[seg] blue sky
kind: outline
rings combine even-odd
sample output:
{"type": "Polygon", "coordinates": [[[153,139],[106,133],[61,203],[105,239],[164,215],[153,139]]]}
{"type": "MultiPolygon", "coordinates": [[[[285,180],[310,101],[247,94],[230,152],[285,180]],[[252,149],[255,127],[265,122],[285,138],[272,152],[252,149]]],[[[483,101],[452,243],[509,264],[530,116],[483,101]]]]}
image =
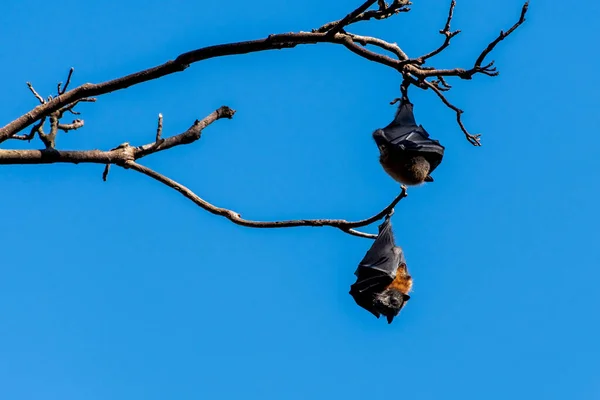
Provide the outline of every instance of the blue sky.
{"type": "MultiPolygon", "coordinates": [[[[0,274],[0,397],[4,399],[357,399],[391,396],[416,399],[600,399],[598,264],[599,137],[597,23],[599,2],[532,1],[527,23],[491,54],[502,75],[454,82],[448,99],[465,110],[464,121],[471,131],[483,133],[483,148],[468,145],[450,112],[431,92],[410,91],[418,122],[447,147],[443,164],[434,172],[435,183],[411,189],[392,217],[397,240],[404,249],[415,283],[411,301],[391,326],[355,305],[348,292],[356,266],[372,242],[328,228],[257,230],[240,227],[201,210],[174,191],[132,171],[113,168],[108,182],[101,182],[102,165],[1,166],[0,178],[3,233],[0,274]]],[[[97,103],[79,106],[86,127],[59,137],[60,149],[111,148],[125,141],[136,144],[152,141],[158,112],[164,113],[164,135],[176,134],[223,104],[238,110],[233,120],[221,120],[206,129],[200,142],[146,158],[142,163],[172,177],[214,204],[234,209],[250,219],[327,218],[363,219],[385,206],[400,190],[378,164],[371,132],[391,121],[395,109],[387,103],[398,95],[399,78],[391,69],[361,59],[340,46],[327,44],[208,60],[179,74],[101,97],[97,103]]],[[[0,126],[36,105],[24,82],[31,81],[42,94],[52,94],[71,66],[76,67],[73,83],[100,82],[158,64],[188,50],[213,44],[264,37],[271,33],[307,30],[343,16],[360,2],[258,0],[232,3],[197,1],[108,1],[99,2],[23,0],[2,5],[0,75],[4,77],[0,126]]],[[[434,63],[441,67],[470,66],[485,45],[517,19],[521,3],[458,0],[452,27],[463,31],[434,63]]],[[[415,1],[411,13],[355,26],[353,31],[395,41],[412,57],[439,46],[449,2],[415,1]]],[[[24,143],[6,142],[1,147],[27,147],[24,143]]]]}

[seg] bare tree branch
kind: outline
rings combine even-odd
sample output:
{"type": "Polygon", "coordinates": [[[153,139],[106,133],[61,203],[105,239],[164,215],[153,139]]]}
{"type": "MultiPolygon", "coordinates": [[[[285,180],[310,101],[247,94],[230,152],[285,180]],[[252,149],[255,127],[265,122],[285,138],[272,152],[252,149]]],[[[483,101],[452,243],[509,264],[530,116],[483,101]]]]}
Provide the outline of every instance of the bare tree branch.
{"type": "MultiPolygon", "coordinates": [[[[238,213],[212,205],[199,197],[187,188],[153,170],[136,163],[135,160],[179,145],[188,144],[199,139],[203,129],[215,121],[222,118],[231,118],[235,111],[224,105],[200,121],[196,120],[188,130],[163,140],[157,147],[156,142],[134,147],[124,143],[108,151],[93,150],[75,151],[62,151],[56,150],[50,146],[45,150],[0,150],[0,164],[96,163],[101,164],[106,164],[102,178],[106,182],[109,171],[110,165],[114,164],[141,172],[179,191],[204,209],[214,214],[224,216],[239,225],[260,228],[276,228],[306,226],[332,226],[352,235],[368,238],[373,238],[377,236],[357,231],[353,228],[367,226],[389,214],[402,198],[407,196],[406,188],[402,187],[401,193],[386,207],[381,211],[373,216],[366,219],[352,222],[338,219],[308,219],[284,221],[266,222],[253,221],[244,219],[238,213]]],[[[43,135],[45,141],[52,141],[50,135],[59,128],[51,128],[51,133],[43,135]]],[[[57,125],[56,121],[51,123],[52,127],[57,125]]]]}
{"type": "Polygon", "coordinates": [[[342,20],[335,22],[331,28],[326,31],[328,35],[332,36],[339,32],[347,25],[353,21],[357,16],[365,11],[378,0],[367,0],[366,2],[352,12],[347,15],[342,20]]]}
{"type": "MultiPolygon", "coordinates": [[[[499,72],[493,66],[495,62],[493,61],[483,66],[481,65],[486,57],[495,47],[498,43],[506,38],[520,26],[525,20],[525,16],[528,10],[528,2],[526,2],[522,8],[519,20],[506,32],[501,31],[498,37],[487,46],[482,52],[475,62],[473,68],[466,70],[462,68],[446,69],[424,69],[411,64],[418,64],[421,59],[427,57],[428,55],[418,58],[412,63],[407,63],[405,71],[410,73],[422,80],[426,78],[435,76],[440,77],[447,76],[454,76],[462,79],[469,80],[477,73],[490,76],[498,76],[499,72]]],[[[452,6],[449,18],[449,22],[451,19],[453,8],[452,6]]],[[[447,36],[448,44],[449,40],[447,36]]]]}
{"type": "Polygon", "coordinates": [[[127,88],[185,70],[192,64],[211,58],[288,48],[306,44],[328,43],[341,45],[361,57],[394,69],[403,79],[401,87],[402,96],[406,96],[409,84],[424,90],[431,89],[445,105],[455,112],[458,125],[469,142],[480,147],[480,134],[469,134],[461,119],[463,111],[448,101],[443,92],[449,91],[452,87],[445,79],[451,77],[470,80],[476,74],[498,76],[494,61],[482,66],[485,59],[493,50],[497,44],[516,30],[525,20],[528,3],[523,4],[519,20],[507,31],[503,32],[482,51],[471,69],[454,68],[444,69],[422,65],[428,60],[439,54],[449,46],[451,39],[461,31],[450,31],[456,1],[452,0],[444,28],[438,32],[446,37],[440,47],[417,58],[411,58],[395,43],[391,43],[379,38],[353,34],[345,30],[352,24],[373,19],[384,19],[396,14],[409,11],[410,0],[395,0],[389,5],[383,0],[368,0],[340,20],[327,23],[309,32],[294,32],[270,35],[266,38],[204,47],[181,54],[174,59],[157,66],[97,84],[86,83],[68,91],[74,70],[70,68],[65,84],[58,83],[56,97],[48,96],[45,100],[28,81],[27,86],[40,104],[0,129],[0,143],[10,139],[31,141],[37,135],[45,146],[44,150],[16,150],[0,149],[0,165],[21,164],[84,163],[104,164],[102,179],[107,180],[111,164],[140,172],[178,191],[206,211],[222,216],[239,225],[257,228],[278,228],[304,226],[330,226],[352,235],[374,239],[376,235],[361,232],[355,229],[369,225],[392,213],[399,201],[407,195],[405,186],[397,197],[378,214],[360,221],[348,221],[340,219],[306,219],[268,222],[248,220],[241,217],[239,213],[213,205],[199,197],[189,189],[173,180],[136,162],[143,157],[179,146],[192,143],[200,139],[203,129],[219,119],[233,117],[236,111],[226,106],[221,107],[201,120],[196,120],[186,131],[163,139],[163,115],[159,114],[154,141],[140,146],[132,146],[127,142],[107,151],[97,150],[64,151],[55,149],[58,132],[76,130],[84,126],[83,119],[76,119],[69,123],[62,122],[65,113],[81,114],[73,109],[81,102],[94,102],[98,96],[127,88]],[[368,45],[392,53],[387,55],[367,49],[368,45]],[[27,134],[18,134],[30,125],[32,130],[27,134]],[[49,120],[49,132],[44,132],[44,123],[49,120]],[[378,8],[369,10],[376,2],[378,8]]]}
{"type": "Polygon", "coordinates": [[[77,119],[72,121],[72,123],[68,124],[60,124],[60,123],[57,125],[58,129],[63,131],[65,132],[78,129],[84,126],[84,121],[80,119],[77,119]]]}
{"type": "Polygon", "coordinates": [[[375,53],[355,44],[347,34],[335,34],[332,38],[323,33],[300,32],[272,35],[264,39],[205,47],[182,54],[175,59],[164,64],[119,78],[98,84],[86,83],[38,106],[0,129],[0,143],[47,115],[84,98],[101,95],[124,89],[137,84],[160,78],[164,76],[183,71],[193,63],[212,58],[236,54],[243,54],[273,49],[292,48],[299,44],[332,43],[342,44],[356,54],[369,60],[389,66],[395,69],[400,68],[400,62],[387,56],[375,53]]]}
{"type": "Polygon", "coordinates": [[[34,88],[30,82],[27,82],[27,85],[30,90],[35,97],[37,98],[41,105],[45,103],[45,101],[38,93],[34,88]]]}
{"type": "Polygon", "coordinates": [[[255,228],[283,228],[307,226],[314,227],[318,227],[329,226],[337,228],[347,233],[362,237],[375,238],[377,236],[355,231],[353,228],[361,227],[369,225],[379,220],[391,212],[400,200],[407,196],[406,188],[402,187],[401,193],[386,207],[381,211],[373,216],[363,220],[351,222],[341,219],[308,219],[277,221],[255,221],[242,218],[240,214],[234,211],[224,208],[215,206],[198,196],[188,188],[169,178],[151,169],[141,165],[133,161],[127,161],[122,167],[135,170],[156,180],[176,190],[202,208],[210,213],[224,217],[238,225],[255,228]]]}
{"type": "Polygon", "coordinates": [[[200,138],[203,129],[217,120],[224,118],[232,118],[236,111],[226,106],[222,106],[201,120],[196,120],[189,129],[183,132],[165,139],[158,145],[154,142],[135,147],[125,143],[109,151],[93,150],[69,151],[56,150],[51,144],[60,125],[51,116],[51,133],[45,134],[41,128],[36,131],[41,134],[43,142],[48,144],[45,150],[8,150],[0,149],[0,165],[20,164],[81,163],[116,164],[122,165],[129,160],[136,160],[152,154],[178,146],[192,143],[200,138]]]}
{"type": "MultiPolygon", "coordinates": [[[[403,0],[394,0],[392,5],[382,8],[380,3],[379,10],[373,10],[360,13],[349,22],[345,24],[346,26],[357,22],[375,19],[379,20],[388,18],[401,12],[407,12],[411,10],[407,6],[413,4],[409,1],[403,0]]],[[[313,32],[327,32],[335,25],[341,21],[334,21],[326,24],[317,29],[313,30],[313,32]]]]}
{"type": "MultiPolygon", "coordinates": [[[[524,2],[519,19],[507,32],[501,31],[498,37],[487,46],[482,52],[476,61],[473,69],[479,68],[487,55],[492,51],[499,42],[503,40],[507,37],[514,31],[523,23],[525,22],[525,17],[528,10],[529,2],[530,1],[524,2]]],[[[493,61],[488,65],[493,65],[494,61],[493,61]]]]}
{"type": "Polygon", "coordinates": [[[453,110],[456,114],[457,122],[459,126],[465,135],[466,139],[474,146],[481,146],[480,140],[481,134],[470,134],[467,130],[462,122],[461,116],[465,112],[449,102],[438,87],[430,82],[424,80],[423,82],[425,86],[432,89],[438,96],[446,106],[453,110]]]}
{"type": "Polygon", "coordinates": [[[46,118],[47,117],[43,117],[39,122],[32,127],[30,133],[27,135],[14,135],[10,138],[13,139],[31,141],[35,136],[42,128],[45,122],[46,118]]]}
{"type": "Polygon", "coordinates": [[[59,82],[57,88],[57,92],[59,96],[63,94],[67,89],[70,83],[72,77],[73,71],[74,73],[74,68],[72,67],[69,72],[66,82],[63,88],[61,90],[61,86],[62,82],[59,82]]]}
{"type": "Polygon", "coordinates": [[[408,56],[404,52],[397,44],[393,43],[389,43],[383,40],[371,37],[363,36],[347,33],[347,34],[354,42],[359,43],[364,46],[370,44],[376,46],[393,53],[401,60],[408,60],[408,56]]]}
{"type": "Polygon", "coordinates": [[[76,115],[80,115],[80,112],[74,111],[73,108],[79,104],[81,102],[94,102],[98,99],[94,98],[84,98],[79,100],[78,100],[69,105],[64,107],[59,110],[57,116],[60,118],[62,118],[65,112],[69,112],[72,114],[76,115]]]}
{"type": "Polygon", "coordinates": [[[444,28],[438,32],[445,36],[445,40],[443,44],[437,49],[419,58],[420,63],[424,63],[427,59],[431,58],[440,53],[449,46],[451,40],[454,36],[458,35],[461,31],[457,30],[453,32],[450,31],[450,27],[451,21],[453,17],[453,12],[456,5],[456,1],[452,0],[451,3],[448,16],[447,21],[444,28]]]}
{"type": "MultiPolygon", "coordinates": [[[[45,100],[37,94],[38,100],[43,103],[0,129],[0,143],[6,140],[42,118],[64,108],[72,112],[72,105],[84,99],[124,89],[134,85],[185,70],[193,63],[216,57],[275,49],[292,48],[300,44],[330,43],[341,44],[356,54],[368,60],[388,66],[403,74],[410,74],[421,81],[427,78],[437,76],[438,80],[444,77],[454,76],[463,79],[470,79],[477,73],[493,76],[497,74],[492,62],[484,66],[480,66],[483,60],[499,42],[508,36],[523,22],[528,6],[527,2],[523,7],[520,20],[504,34],[504,32],[484,50],[476,61],[474,67],[469,70],[459,68],[451,69],[441,69],[420,66],[425,60],[434,56],[447,47],[452,36],[456,35],[458,31],[449,32],[455,1],[451,3],[449,14],[445,28],[441,32],[447,37],[444,43],[439,49],[412,60],[395,44],[386,42],[381,39],[347,33],[342,28],[358,21],[386,18],[399,12],[408,11],[406,7],[410,2],[403,0],[395,0],[389,7],[382,1],[378,1],[379,9],[366,11],[377,0],[369,0],[341,20],[326,24],[320,28],[311,32],[302,32],[271,35],[263,39],[205,47],[179,55],[176,59],[155,67],[112,80],[97,84],[87,83],[67,92],[62,88],[58,97],[45,100]],[[364,47],[367,43],[395,53],[397,59],[368,50],[364,47]]],[[[450,85],[438,86],[442,90],[449,89],[450,85]]],[[[71,69],[65,88],[73,74],[71,69]]]]}

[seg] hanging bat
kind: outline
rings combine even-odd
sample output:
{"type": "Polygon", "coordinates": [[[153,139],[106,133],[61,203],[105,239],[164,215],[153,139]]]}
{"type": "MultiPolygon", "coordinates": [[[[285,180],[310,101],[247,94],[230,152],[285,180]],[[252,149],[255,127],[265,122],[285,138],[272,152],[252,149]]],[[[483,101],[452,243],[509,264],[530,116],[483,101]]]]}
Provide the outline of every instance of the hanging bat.
{"type": "Polygon", "coordinates": [[[387,317],[388,324],[390,324],[410,298],[408,294],[412,287],[412,278],[408,272],[404,255],[402,249],[396,246],[389,216],[379,227],[379,232],[378,236],[360,263],[355,273],[357,279],[355,283],[351,285],[350,293],[357,304],[379,318],[381,314],[387,317]]]}
{"type": "Polygon", "coordinates": [[[428,134],[421,124],[417,126],[413,112],[413,106],[407,98],[402,98],[394,120],[389,125],[382,129],[378,129],[373,133],[373,137],[380,151],[380,163],[388,175],[398,182],[407,185],[418,185],[424,182],[434,182],[430,175],[441,162],[445,148],[436,140],[430,139],[428,134]]]}

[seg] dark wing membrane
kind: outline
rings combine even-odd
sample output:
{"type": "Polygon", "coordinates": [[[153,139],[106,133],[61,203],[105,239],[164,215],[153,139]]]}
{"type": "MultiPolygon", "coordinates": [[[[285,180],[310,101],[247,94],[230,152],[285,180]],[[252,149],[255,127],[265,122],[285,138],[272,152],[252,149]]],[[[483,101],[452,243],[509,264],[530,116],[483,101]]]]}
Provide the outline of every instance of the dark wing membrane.
{"type": "Polygon", "coordinates": [[[359,268],[357,281],[350,288],[350,293],[358,305],[372,313],[377,317],[380,315],[374,306],[374,301],[375,295],[384,291],[385,289],[393,280],[388,274],[375,269],[359,268]]]}
{"type": "Polygon", "coordinates": [[[428,134],[422,126],[419,126],[403,136],[399,136],[392,143],[397,150],[409,153],[421,155],[427,159],[431,166],[430,173],[440,164],[443,158],[445,147],[436,140],[430,139],[428,134]]]}
{"type": "Polygon", "coordinates": [[[400,105],[393,121],[383,129],[378,129],[373,132],[373,137],[378,146],[396,143],[403,137],[418,127],[415,121],[412,104],[403,100],[400,105]]]}
{"type": "Polygon", "coordinates": [[[378,318],[379,318],[380,314],[377,310],[374,305],[374,301],[376,292],[372,291],[361,291],[356,284],[351,285],[350,294],[358,305],[366,310],[370,312],[378,318]]]}
{"type": "Polygon", "coordinates": [[[383,291],[394,280],[402,254],[399,248],[396,247],[389,217],[379,228],[379,234],[371,247],[359,265],[355,273],[357,279],[350,289],[350,293],[358,305],[372,313],[378,318],[380,315],[373,305],[374,296],[383,291]]]}
{"type": "Polygon", "coordinates": [[[393,121],[383,129],[386,137],[390,143],[397,143],[399,139],[403,137],[418,128],[413,113],[413,106],[410,102],[402,101],[400,105],[393,121]]]}
{"type": "Polygon", "coordinates": [[[413,105],[406,100],[403,100],[400,105],[395,118],[389,125],[382,129],[377,130],[372,134],[378,146],[385,143],[394,145],[397,151],[408,153],[415,153],[424,157],[428,160],[431,166],[431,172],[441,163],[445,148],[436,140],[430,139],[428,133],[423,126],[416,124],[413,112],[413,105]]]}
{"type": "Polygon", "coordinates": [[[351,293],[379,293],[385,290],[385,288],[394,280],[388,274],[374,269],[359,268],[357,280],[351,287],[351,293]]]}
{"type": "Polygon", "coordinates": [[[361,269],[375,269],[387,275],[393,280],[396,274],[400,259],[400,254],[399,249],[396,249],[395,241],[391,225],[391,221],[388,217],[379,227],[379,234],[366,254],[360,263],[354,275],[360,276],[361,269]]]}

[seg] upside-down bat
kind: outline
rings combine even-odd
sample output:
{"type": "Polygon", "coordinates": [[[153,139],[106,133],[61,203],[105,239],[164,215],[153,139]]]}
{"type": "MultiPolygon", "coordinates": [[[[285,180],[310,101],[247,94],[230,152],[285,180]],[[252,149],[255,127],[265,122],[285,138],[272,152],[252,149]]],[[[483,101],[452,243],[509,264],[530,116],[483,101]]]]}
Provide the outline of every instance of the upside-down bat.
{"type": "Polygon", "coordinates": [[[407,98],[403,98],[400,102],[395,118],[389,125],[382,129],[377,129],[372,135],[380,151],[380,162],[387,174],[400,183],[407,185],[418,185],[424,182],[434,182],[430,175],[441,162],[445,148],[436,140],[430,139],[429,135],[421,125],[417,125],[413,113],[413,105],[407,98]]]}
{"type": "Polygon", "coordinates": [[[382,314],[387,317],[388,324],[390,324],[410,298],[409,293],[412,287],[412,278],[409,274],[402,249],[396,246],[389,216],[379,227],[379,234],[359,265],[355,273],[357,279],[355,283],[351,285],[350,293],[358,305],[370,312],[378,318],[382,314]]]}

